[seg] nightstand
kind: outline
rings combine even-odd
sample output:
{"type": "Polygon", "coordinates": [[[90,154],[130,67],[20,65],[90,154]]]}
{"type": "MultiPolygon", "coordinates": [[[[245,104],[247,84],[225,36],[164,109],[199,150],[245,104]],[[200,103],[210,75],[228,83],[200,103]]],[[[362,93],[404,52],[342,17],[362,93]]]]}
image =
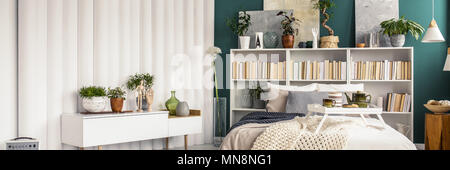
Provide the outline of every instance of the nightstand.
{"type": "Polygon", "coordinates": [[[425,149],[428,150],[450,150],[450,114],[446,114],[436,113],[435,114],[427,113],[425,117],[425,149]]]}
{"type": "Polygon", "coordinates": [[[177,116],[169,116],[168,125],[169,123],[169,135],[166,139],[165,144],[166,142],[166,149],[170,148],[169,147],[169,137],[179,136],[183,136],[184,134],[185,148],[187,151],[188,147],[188,135],[193,134],[198,134],[202,133],[202,120],[201,111],[199,110],[190,110],[190,115],[181,117],[177,116]]]}

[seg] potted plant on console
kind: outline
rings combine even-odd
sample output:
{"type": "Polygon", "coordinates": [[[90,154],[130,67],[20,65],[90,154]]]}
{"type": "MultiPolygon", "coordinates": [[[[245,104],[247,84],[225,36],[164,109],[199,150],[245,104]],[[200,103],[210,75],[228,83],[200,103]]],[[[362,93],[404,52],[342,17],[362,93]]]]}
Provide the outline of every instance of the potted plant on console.
{"type": "Polygon", "coordinates": [[[324,36],[320,38],[321,43],[320,44],[320,48],[338,48],[339,38],[339,36],[334,36],[335,32],[334,31],[331,27],[327,25],[327,22],[331,19],[332,15],[326,10],[328,10],[335,7],[335,5],[334,0],[319,0],[315,3],[314,8],[319,10],[323,18],[322,17],[321,25],[329,32],[329,36],[324,36]]]}
{"type": "Polygon", "coordinates": [[[413,37],[417,40],[424,31],[425,31],[423,27],[419,24],[413,21],[407,19],[403,16],[399,19],[397,19],[393,18],[389,20],[383,21],[380,25],[383,30],[383,33],[389,36],[390,38],[391,45],[394,47],[403,47],[405,42],[405,36],[409,31],[413,37]]]}
{"type": "Polygon", "coordinates": [[[297,26],[299,26],[299,24],[300,20],[296,19],[293,15],[293,12],[289,17],[285,11],[281,11],[276,15],[278,16],[282,16],[286,18],[282,20],[281,25],[283,30],[282,43],[284,48],[293,48],[294,46],[295,37],[294,34],[297,35],[298,35],[298,30],[297,26]]]}
{"type": "Polygon", "coordinates": [[[251,24],[251,16],[244,11],[240,11],[238,14],[238,21],[235,20],[235,17],[227,19],[226,23],[234,33],[239,36],[240,48],[243,49],[249,49],[250,41],[250,36],[244,36],[247,32],[249,27],[251,24]]]}
{"type": "Polygon", "coordinates": [[[257,85],[254,89],[250,89],[249,92],[253,99],[253,108],[258,109],[265,109],[266,105],[265,101],[261,100],[261,93],[263,93],[264,92],[260,85],[258,83],[257,85]]]}
{"type": "Polygon", "coordinates": [[[90,86],[86,87],[82,87],[79,91],[79,94],[82,100],[82,105],[85,110],[89,112],[101,112],[105,110],[106,101],[105,96],[106,98],[106,92],[105,88],[97,86],[90,86]]]}
{"type": "Polygon", "coordinates": [[[124,91],[119,87],[113,89],[109,88],[108,90],[108,94],[107,95],[110,100],[111,106],[111,108],[113,112],[118,113],[122,112],[122,111],[124,100],[126,100],[126,95],[125,91],[124,91]]]}
{"type": "MultiPolygon", "coordinates": [[[[137,89],[140,85],[142,81],[143,82],[144,90],[144,94],[142,94],[142,109],[150,112],[151,110],[151,105],[153,102],[153,95],[154,93],[152,88],[154,81],[154,76],[149,74],[150,73],[143,73],[141,74],[137,74],[130,76],[126,84],[127,89],[130,91],[134,91],[138,93],[137,89]]],[[[138,94],[136,94],[136,103],[138,103],[138,94]]]]}

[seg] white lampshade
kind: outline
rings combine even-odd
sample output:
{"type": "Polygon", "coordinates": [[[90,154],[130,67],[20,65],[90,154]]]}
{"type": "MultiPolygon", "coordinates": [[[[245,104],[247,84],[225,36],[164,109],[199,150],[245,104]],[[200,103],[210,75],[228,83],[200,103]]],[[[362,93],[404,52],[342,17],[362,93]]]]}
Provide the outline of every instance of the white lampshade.
{"type": "Polygon", "coordinates": [[[425,35],[422,40],[423,43],[432,43],[445,42],[445,40],[435,20],[433,19],[430,24],[428,29],[425,34],[425,35]]]}
{"type": "Polygon", "coordinates": [[[450,48],[448,48],[448,53],[444,68],[444,71],[450,71],[450,48]]]}

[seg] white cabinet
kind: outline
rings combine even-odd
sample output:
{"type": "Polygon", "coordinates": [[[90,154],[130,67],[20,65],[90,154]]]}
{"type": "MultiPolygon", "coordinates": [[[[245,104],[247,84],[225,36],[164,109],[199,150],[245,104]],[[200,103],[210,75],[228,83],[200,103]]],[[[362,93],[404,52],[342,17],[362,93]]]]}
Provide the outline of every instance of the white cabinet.
{"type": "Polygon", "coordinates": [[[82,148],[87,147],[98,146],[139,141],[163,138],[192,134],[202,133],[202,117],[200,116],[169,118],[168,111],[158,111],[160,112],[138,113],[114,114],[84,115],[82,114],[63,114],[61,118],[62,134],[62,143],[82,148]]]}

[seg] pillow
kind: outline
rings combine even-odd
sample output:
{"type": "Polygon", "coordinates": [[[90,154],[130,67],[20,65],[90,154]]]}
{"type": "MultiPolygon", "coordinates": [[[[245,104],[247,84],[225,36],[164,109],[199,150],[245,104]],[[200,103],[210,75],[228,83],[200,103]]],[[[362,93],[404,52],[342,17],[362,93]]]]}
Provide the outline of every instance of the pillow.
{"type": "Polygon", "coordinates": [[[267,112],[285,112],[286,107],[287,99],[289,92],[284,90],[279,90],[276,98],[272,100],[269,100],[269,101],[266,107],[267,112]]]}
{"type": "Polygon", "coordinates": [[[287,99],[286,110],[287,113],[300,113],[307,114],[308,110],[307,109],[307,105],[310,104],[322,104],[323,100],[328,98],[328,93],[322,92],[289,92],[287,99]]]}
{"type": "Polygon", "coordinates": [[[317,89],[317,85],[316,83],[304,86],[291,86],[279,85],[268,83],[264,85],[263,89],[267,89],[265,93],[262,93],[261,98],[263,100],[275,100],[278,96],[281,90],[286,91],[290,91],[309,92],[316,91],[317,89]]]}

